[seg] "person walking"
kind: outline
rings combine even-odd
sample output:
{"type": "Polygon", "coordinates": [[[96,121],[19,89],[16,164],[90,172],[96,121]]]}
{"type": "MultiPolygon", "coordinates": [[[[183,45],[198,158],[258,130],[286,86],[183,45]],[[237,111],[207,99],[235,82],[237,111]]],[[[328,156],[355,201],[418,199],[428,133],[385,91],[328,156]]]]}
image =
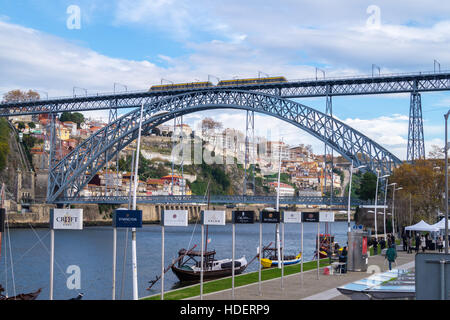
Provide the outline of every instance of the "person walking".
{"type": "Polygon", "coordinates": [[[416,243],[415,244],[415,250],[417,254],[419,251],[420,246],[421,242],[421,239],[419,235],[417,234],[415,238],[416,243]]]}
{"type": "Polygon", "coordinates": [[[403,245],[403,251],[407,252],[406,251],[409,253],[408,244],[408,240],[409,240],[407,236],[406,237],[406,233],[403,233],[402,237],[403,245]]]}
{"type": "Polygon", "coordinates": [[[378,242],[376,238],[373,238],[372,242],[374,255],[377,255],[378,253],[378,242]]]}
{"type": "Polygon", "coordinates": [[[422,234],[421,241],[422,252],[425,252],[426,248],[426,240],[424,236],[422,234]]]}
{"type": "Polygon", "coordinates": [[[412,253],[412,237],[410,236],[408,236],[407,241],[408,241],[407,244],[407,251],[408,255],[410,253],[412,253]]]}
{"type": "Polygon", "coordinates": [[[439,253],[442,253],[443,247],[443,240],[442,236],[439,236],[437,239],[437,248],[439,253]]]}
{"type": "Polygon", "coordinates": [[[397,254],[396,249],[394,244],[393,244],[387,249],[385,258],[388,260],[389,266],[389,270],[392,270],[392,263],[395,263],[396,257],[397,259],[397,254]]]}

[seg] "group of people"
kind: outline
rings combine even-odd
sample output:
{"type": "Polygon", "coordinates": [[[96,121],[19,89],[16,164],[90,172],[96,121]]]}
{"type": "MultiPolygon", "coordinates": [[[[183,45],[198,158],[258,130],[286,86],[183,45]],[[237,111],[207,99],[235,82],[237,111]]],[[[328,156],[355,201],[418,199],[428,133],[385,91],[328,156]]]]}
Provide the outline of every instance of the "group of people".
{"type": "Polygon", "coordinates": [[[374,255],[376,255],[378,254],[378,245],[380,245],[381,250],[385,249],[386,247],[389,248],[393,245],[395,245],[395,236],[392,234],[388,234],[387,237],[387,243],[386,241],[384,238],[384,237],[379,240],[375,237],[373,237],[370,241],[369,245],[373,245],[374,255]]]}
{"type": "Polygon", "coordinates": [[[389,270],[392,270],[392,263],[395,263],[395,261],[397,257],[397,252],[396,247],[395,238],[394,234],[388,234],[386,237],[386,241],[383,236],[379,241],[376,237],[373,237],[370,241],[369,245],[373,246],[374,255],[378,255],[378,246],[380,245],[381,250],[385,249],[387,247],[386,253],[385,257],[388,262],[389,266],[389,270]]]}
{"type": "MultiPolygon", "coordinates": [[[[415,242],[415,246],[413,246],[413,237],[410,236],[405,233],[404,233],[402,238],[403,240],[403,250],[408,252],[406,253],[412,253],[413,248],[417,254],[421,249],[423,251],[421,252],[426,252],[427,247],[427,243],[428,243],[430,239],[430,235],[428,233],[424,235],[417,234],[414,238],[415,242]]],[[[440,254],[443,250],[444,244],[444,240],[442,236],[438,236],[436,240],[436,248],[440,254]]]]}

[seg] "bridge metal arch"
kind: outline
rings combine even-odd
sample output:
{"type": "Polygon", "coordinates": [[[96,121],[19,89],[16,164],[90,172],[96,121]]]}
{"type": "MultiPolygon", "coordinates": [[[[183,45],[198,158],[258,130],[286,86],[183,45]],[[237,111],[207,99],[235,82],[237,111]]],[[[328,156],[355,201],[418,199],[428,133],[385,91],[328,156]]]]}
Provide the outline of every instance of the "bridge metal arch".
{"type": "MultiPolygon", "coordinates": [[[[191,92],[170,97],[145,105],[144,109],[142,130],[144,134],[160,124],[182,115],[204,110],[229,108],[254,111],[276,117],[306,131],[320,140],[327,143],[349,161],[353,160],[355,166],[366,165],[367,170],[374,171],[378,168],[382,174],[390,172],[394,166],[402,163],[399,159],[375,142],[361,133],[342,122],[323,113],[294,101],[284,99],[277,96],[248,91],[222,89],[191,92]]],[[[49,183],[47,191],[47,202],[54,203],[59,198],[75,198],[83,188],[101,168],[119,152],[137,138],[139,124],[140,110],[136,109],[124,115],[97,132],[81,144],[49,170],[49,183]]]]}

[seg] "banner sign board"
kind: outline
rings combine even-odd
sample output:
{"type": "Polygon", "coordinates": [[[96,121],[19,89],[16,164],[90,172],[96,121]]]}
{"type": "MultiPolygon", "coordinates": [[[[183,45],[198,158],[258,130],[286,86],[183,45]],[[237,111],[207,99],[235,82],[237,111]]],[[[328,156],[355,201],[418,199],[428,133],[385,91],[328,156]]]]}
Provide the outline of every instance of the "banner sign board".
{"type": "Polygon", "coordinates": [[[188,211],[186,210],[164,210],[162,214],[161,225],[166,226],[178,226],[187,227],[188,225],[188,211]]]}
{"type": "Polygon", "coordinates": [[[59,229],[66,230],[83,230],[83,209],[50,209],[50,228],[55,230],[59,229]]]}
{"type": "Polygon", "coordinates": [[[4,232],[5,221],[6,217],[6,209],[2,208],[0,208],[0,232],[4,232]]]}
{"type": "Polygon", "coordinates": [[[206,210],[202,211],[201,210],[202,220],[202,224],[207,225],[225,225],[226,223],[225,215],[225,211],[206,210]]]}
{"type": "Polygon", "coordinates": [[[254,222],[254,211],[233,211],[232,214],[232,222],[236,224],[253,224],[254,222]]]}
{"type": "Polygon", "coordinates": [[[301,223],[302,221],[302,216],[301,212],[295,211],[284,211],[283,214],[283,222],[286,223],[301,223]]]}
{"type": "Polygon", "coordinates": [[[319,212],[302,212],[302,222],[319,222],[319,212]]]}
{"type": "Polygon", "coordinates": [[[333,222],[335,221],[334,212],[330,211],[323,211],[319,212],[319,221],[322,222],[333,222]]]}
{"type": "Polygon", "coordinates": [[[116,210],[114,211],[113,220],[113,227],[118,228],[141,228],[142,226],[142,211],[140,210],[116,210]]]}
{"type": "Polygon", "coordinates": [[[260,223],[280,223],[280,212],[278,211],[264,211],[264,210],[260,212],[260,223]]]}

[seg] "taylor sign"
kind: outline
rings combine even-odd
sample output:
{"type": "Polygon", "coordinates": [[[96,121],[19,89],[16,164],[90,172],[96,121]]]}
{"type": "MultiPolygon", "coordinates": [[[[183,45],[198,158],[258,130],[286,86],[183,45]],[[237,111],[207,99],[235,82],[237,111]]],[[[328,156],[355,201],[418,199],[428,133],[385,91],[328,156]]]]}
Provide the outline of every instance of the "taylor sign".
{"type": "Polygon", "coordinates": [[[188,211],[186,210],[164,210],[162,214],[161,225],[166,226],[180,226],[187,227],[188,225],[188,211]]]}
{"type": "Polygon", "coordinates": [[[225,225],[226,221],[225,216],[225,211],[205,210],[201,212],[202,216],[202,223],[205,225],[225,225]]]}
{"type": "Polygon", "coordinates": [[[53,229],[76,230],[83,230],[83,209],[50,209],[50,228],[53,229]]]}

